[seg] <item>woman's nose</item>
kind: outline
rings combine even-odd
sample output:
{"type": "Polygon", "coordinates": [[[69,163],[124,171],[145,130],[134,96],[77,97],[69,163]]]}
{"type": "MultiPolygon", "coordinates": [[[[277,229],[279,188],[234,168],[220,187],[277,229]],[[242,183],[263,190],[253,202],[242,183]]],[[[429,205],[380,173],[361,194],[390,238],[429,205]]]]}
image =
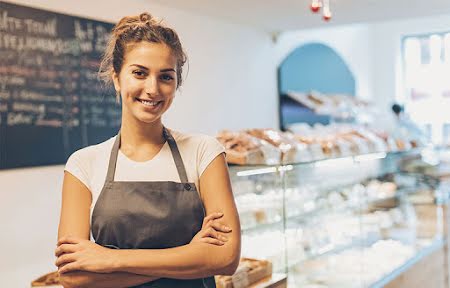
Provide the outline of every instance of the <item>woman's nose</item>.
{"type": "Polygon", "coordinates": [[[154,77],[150,77],[146,80],[145,87],[145,92],[148,94],[152,94],[150,95],[157,94],[158,90],[158,80],[154,77]]]}

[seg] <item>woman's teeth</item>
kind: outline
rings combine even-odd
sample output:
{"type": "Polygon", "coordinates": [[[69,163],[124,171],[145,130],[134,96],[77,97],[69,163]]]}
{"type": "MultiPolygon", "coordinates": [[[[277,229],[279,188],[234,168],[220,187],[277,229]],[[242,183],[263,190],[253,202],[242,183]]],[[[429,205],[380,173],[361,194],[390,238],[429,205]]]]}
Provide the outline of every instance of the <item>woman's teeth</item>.
{"type": "Polygon", "coordinates": [[[161,102],[159,101],[151,101],[141,100],[139,99],[137,100],[147,106],[155,106],[161,102]]]}

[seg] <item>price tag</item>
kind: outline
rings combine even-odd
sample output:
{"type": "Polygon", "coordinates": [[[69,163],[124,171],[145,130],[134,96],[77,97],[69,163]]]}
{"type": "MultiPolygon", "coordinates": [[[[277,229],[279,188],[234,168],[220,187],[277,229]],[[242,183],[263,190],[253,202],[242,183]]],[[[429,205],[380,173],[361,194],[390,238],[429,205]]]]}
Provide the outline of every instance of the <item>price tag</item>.
{"type": "Polygon", "coordinates": [[[232,279],[233,287],[236,288],[244,288],[249,286],[249,282],[247,272],[243,271],[241,271],[237,273],[233,275],[232,274],[232,279]]]}

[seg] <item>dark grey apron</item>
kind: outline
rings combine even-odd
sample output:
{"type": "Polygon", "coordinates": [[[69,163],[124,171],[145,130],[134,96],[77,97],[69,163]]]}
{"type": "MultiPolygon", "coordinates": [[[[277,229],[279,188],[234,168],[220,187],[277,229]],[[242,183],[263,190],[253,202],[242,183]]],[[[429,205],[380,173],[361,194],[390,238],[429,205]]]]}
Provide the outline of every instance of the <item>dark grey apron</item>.
{"type": "MultiPolygon", "coordinates": [[[[91,223],[92,235],[97,244],[111,248],[122,249],[165,249],[188,244],[201,228],[205,213],[203,205],[194,183],[189,183],[183,162],[175,140],[168,130],[164,128],[164,136],[170,148],[181,182],[163,181],[141,181],[137,182],[121,181],[114,181],[114,177],[120,143],[120,130],[117,136],[110,155],[108,170],[104,186],[94,207],[91,223]]],[[[143,284],[135,287],[216,287],[214,277],[186,280],[162,278],[155,281],[143,284]]]]}

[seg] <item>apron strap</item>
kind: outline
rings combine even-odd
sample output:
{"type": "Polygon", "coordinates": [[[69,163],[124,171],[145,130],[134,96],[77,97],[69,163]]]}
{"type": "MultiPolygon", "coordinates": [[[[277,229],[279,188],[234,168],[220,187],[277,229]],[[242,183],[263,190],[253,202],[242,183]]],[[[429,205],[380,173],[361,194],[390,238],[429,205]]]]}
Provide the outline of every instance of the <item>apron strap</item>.
{"type": "Polygon", "coordinates": [[[163,128],[163,132],[171,150],[174,161],[181,181],[181,183],[188,183],[188,179],[185,167],[182,158],[175,140],[169,131],[164,127],[163,128]]]}
{"type": "MultiPolygon", "coordinates": [[[[181,183],[188,183],[188,179],[184,164],[182,158],[175,140],[169,131],[163,126],[163,136],[167,141],[179,175],[181,183]]],[[[115,173],[118,154],[119,149],[121,140],[121,134],[119,130],[110,154],[110,156],[107,174],[105,181],[105,185],[108,185],[108,183],[114,182],[114,177],[115,173]]]]}
{"type": "Polygon", "coordinates": [[[117,158],[121,140],[121,136],[120,129],[117,135],[113,146],[111,151],[110,156],[107,174],[105,182],[105,186],[109,183],[114,182],[114,177],[116,168],[117,158]]]}

